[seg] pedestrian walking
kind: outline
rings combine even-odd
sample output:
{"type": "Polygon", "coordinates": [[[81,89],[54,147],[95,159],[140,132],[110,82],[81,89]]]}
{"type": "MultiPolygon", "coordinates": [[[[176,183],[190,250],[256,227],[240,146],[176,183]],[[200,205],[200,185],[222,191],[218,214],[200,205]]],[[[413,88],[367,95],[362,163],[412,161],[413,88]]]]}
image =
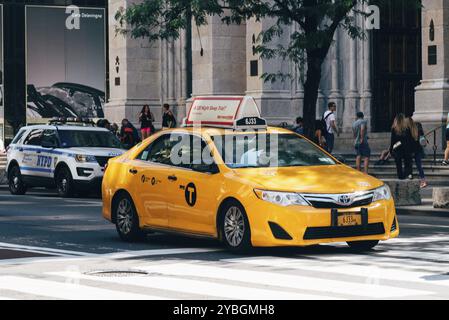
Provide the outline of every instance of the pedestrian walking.
{"type": "Polygon", "coordinates": [[[411,179],[413,178],[412,173],[413,144],[413,139],[404,114],[398,114],[395,118],[392,126],[391,135],[390,153],[392,154],[395,160],[397,171],[398,179],[403,180],[407,178],[411,179]]]}
{"type": "Polygon", "coordinates": [[[443,165],[447,166],[448,164],[449,166],[449,114],[448,112],[446,128],[445,132],[446,140],[447,144],[444,156],[443,165]]]}
{"type": "Polygon", "coordinates": [[[426,137],[421,123],[417,122],[415,123],[412,117],[407,119],[409,128],[413,139],[414,148],[413,146],[414,158],[415,162],[421,182],[419,187],[424,188],[428,186],[425,175],[422,161],[425,157],[425,153],[424,148],[428,145],[428,141],[426,137]]]}
{"type": "Polygon", "coordinates": [[[364,118],[363,112],[358,112],[356,116],[357,118],[352,127],[354,137],[355,141],[356,160],[356,164],[357,170],[361,171],[361,163],[363,158],[364,164],[364,168],[363,173],[368,174],[370,158],[371,156],[371,150],[368,141],[368,122],[364,118]]]}
{"type": "Polygon", "coordinates": [[[163,106],[163,110],[162,125],[163,129],[175,128],[176,126],[176,119],[170,109],[170,105],[168,104],[164,104],[163,106]]]}
{"type": "Polygon", "coordinates": [[[326,150],[330,153],[332,153],[334,148],[335,138],[335,133],[338,137],[339,135],[339,131],[336,124],[336,118],[335,113],[337,109],[336,103],[332,102],[331,101],[328,105],[328,110],[324,113],[323,118],[323,124],[325,124],[325,132],[326,146],[326,150]]]}
{"type": "Polygon", "coordinates": [[[142,140],[144,140],[154,133],[153,127],[154,117],[150,110],[149,105],[144,105],[139,116],[139,120],[141,127],[141,132],[142,140]]]}
{"type": "Polygon", "coordinates": [[[312,138],[312,141],[316,144],[320,146],[321,148],[326,149],[326,141],[324,135],[325,128],[323,128],[321,120],[317,120],[315,121],[314,130],[314,134],[312,138]]]}
{"type": "Polygon", "coordinates": [[[123,119],[122,122],[122,126],[120,132],[121,141],[124,146],[126,149],[130,149],[140,142],[140,140],[139,135],[137,130],[131,123],[128,119],[123,119]]]}
{"type": "Polygon", "coordinates": [[[302,117],[298,117],[297,119],[296,117],[296,125],[293,129],[294,132],[301,135],[304,135],[304,122],[302,117]]]}

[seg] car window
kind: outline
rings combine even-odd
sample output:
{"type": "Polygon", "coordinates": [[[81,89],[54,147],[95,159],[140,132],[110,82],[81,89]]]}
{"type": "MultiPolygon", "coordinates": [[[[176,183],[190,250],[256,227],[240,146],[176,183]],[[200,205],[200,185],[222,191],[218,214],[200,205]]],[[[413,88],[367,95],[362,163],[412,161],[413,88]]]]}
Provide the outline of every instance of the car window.
{"type": "Polygon", "coordinates": [[[272,167],[328,166],[336,164],[335,160],[322,151],[316,146],[300,136],[293,134],[244,134],[228,135],[225,140],[222,136],[214,136],[213,140],[223,160],[227,166],[234,169],[243,168],[272,167]]]}
{"type": "Polygon", "coordinates": [[[138,156],[138,159],[146,161],[184,168],[191,168],[201,170],[205,165],[212,164],[213,162],[210,150],[205,141],[197,136],[185,134],[171,134],[169,135],[165,135],[157,139],[138,156]]]}
{"type": "Polygon", "coordinates": [[[26,131],[25,129],[21,129],[18,133],[14,138],[11,143],[12,144],[17,144],[21,138],[22,138],[26,131]]]}
{"type": "Polygon", "coordinates": [[[50,129],[48,130],[44,130],[42,136],[42,144],[43,146],[46,142],[49,145],[59,146],[59,142],[56,130],[52,130],[50,129]]]}
{"type": "Polygon", "coordinates": [[[157,139],[151,144],[139,155],[138,159],[151,162],[164,164],[171,165],[170,157],[171,151],[173,144],[170,140],[170,135],[163,135],[157,139]]]}
{"type": "Polygon", "coordinates": [[[59,137],[63,148],[85,147],[108,148],[123,148],[122,144],[116,136],[110,132],[101,130],[100,131],[88,130],[59,130],[59,137]]]}
{"type": "Polygon", "coordinates": [[[24,141],[23,145],[41,146],[42,136],[43,130],[41,129],[34,129],[36,130],[32,130],[29,135],[28,135],[24,141]]]}

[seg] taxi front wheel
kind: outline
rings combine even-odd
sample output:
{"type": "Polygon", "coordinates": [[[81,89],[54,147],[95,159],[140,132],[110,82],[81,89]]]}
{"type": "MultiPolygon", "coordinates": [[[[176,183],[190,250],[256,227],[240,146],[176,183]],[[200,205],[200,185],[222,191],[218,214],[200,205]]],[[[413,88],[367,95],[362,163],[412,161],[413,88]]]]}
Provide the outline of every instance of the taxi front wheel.
{"type": "Polygon", "coordinates": [[[375,240],[376,241],[361,241],[349,242],[347,243],[351,249],[353,249],[357,251],[368,251],[372,249],[376,246],[378,245],[379,241],[375,240]]]}
{"type": "Polygon", "coordinates": [[[123,241],[130,242],[138,241],[144,239],[145,233],[139,228],[139,219],[134,205],[131,199],[128,195],[122,194],[115,202],[114,211],[117,231],[120,237],[123,241]]]}
{"type": "Polygon", "coordinates": [[[224,205],[220,213],[219,228],[220,234],[220,238],[229,250],[237,252],[243,252],[248,250],[252,247],[251,242],[251,234],[249,222],[245,210],[241,204],[235,201],[231,201],[224,205]]]}

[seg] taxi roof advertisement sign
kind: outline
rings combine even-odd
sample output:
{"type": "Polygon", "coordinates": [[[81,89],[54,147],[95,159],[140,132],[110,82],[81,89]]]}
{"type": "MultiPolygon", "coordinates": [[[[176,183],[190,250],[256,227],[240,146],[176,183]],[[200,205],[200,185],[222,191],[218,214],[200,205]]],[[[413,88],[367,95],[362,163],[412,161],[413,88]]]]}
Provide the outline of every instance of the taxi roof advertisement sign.
{"type": "Polygon", "coordinates": [[[237,121],[240,119],[249,117],[260,118],[260,112],[253,98],[248,96],[241,96],[239,97],[199,97],[195,98],[186,121],[186,125],[199,124],[220,127],[234,127],[237,121]]]}

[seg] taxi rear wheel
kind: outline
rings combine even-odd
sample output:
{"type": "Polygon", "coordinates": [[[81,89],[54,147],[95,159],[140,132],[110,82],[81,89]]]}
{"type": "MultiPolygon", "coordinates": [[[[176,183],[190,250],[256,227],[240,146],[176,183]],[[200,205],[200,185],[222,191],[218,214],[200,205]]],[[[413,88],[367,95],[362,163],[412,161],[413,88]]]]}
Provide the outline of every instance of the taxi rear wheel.
{"type": "Polygon", "coordinates": [[[351,249],[358,251],[368,251],[372,249],[376,246],[378,245],[379,241],[375,240],[376,241],[361,241],[349,242],[347,243],[351,249]]]}
{"type": "Polygon", "coordinates": [[[231,201],[224,206],[221,211],[219,224],[220,232],[220,237],[221,239],[229,250],[237,252],[243,252],[248,250],[252,247],[251,242],[251,234],[249,222],[245,210],[241,204],[235,201],[231,201]]]}
{"type": "Polygon", "coordinates": [[[66,198],[72,197],[74,194],[74,188],[73,179],[69,169],[65,167],[64,167],[59,170],[58,171],[56,175],[56,185],[58,193],[61,197],[66,198]]]}
{"type": "Polygon", "coordinates": [[[132,200],[127,194],[122,194],[115,202],[114,209],[116,229],[120,237],[123,241],[130,242],[138,241],[144,239],[145,233],[139,228],[139,220],[138,215],[132,200]]]}
{"type": "Polygon", "coordinates": [[[21,174],[20,169],[17,165],[13,167],[10,170],[8,177],[9,187],[11,194],[16,195],[23,195],[25,194],[27,189],[24,183],[21,174]]]}

